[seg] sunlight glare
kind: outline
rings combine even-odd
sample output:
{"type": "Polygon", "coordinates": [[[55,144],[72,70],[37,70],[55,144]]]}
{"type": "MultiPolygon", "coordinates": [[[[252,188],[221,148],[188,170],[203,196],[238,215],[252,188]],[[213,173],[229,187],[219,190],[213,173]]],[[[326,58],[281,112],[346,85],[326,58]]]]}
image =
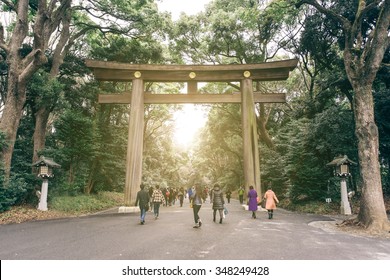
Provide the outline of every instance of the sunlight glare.
{"type": "Polygon", "coordinates": [[[186,149],[190,148],[193,143],[195,137],[199,130],[205,125],[206,121],[206,114],[204,110],[198,106],[191,104],[183,104],[183,110],[179,111],[174,114],[175,125],[174,140],[176,144],[186,149]]]}

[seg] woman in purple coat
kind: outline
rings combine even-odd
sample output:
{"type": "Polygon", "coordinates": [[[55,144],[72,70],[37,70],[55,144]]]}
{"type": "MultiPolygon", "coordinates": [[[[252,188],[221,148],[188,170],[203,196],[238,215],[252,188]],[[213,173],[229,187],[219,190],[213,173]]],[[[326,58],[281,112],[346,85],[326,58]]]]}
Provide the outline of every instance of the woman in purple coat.
{"type": "Polygon", "coordinates": [[[254,190],[253,186],[251,186],[249,187],[248,198],[248,210],[251,211],[252,211],[252,218],[255,219],[256,219],[256,212],[258,208],[257,203],[257,196],[258,196],[256,191],[254,190]]]}

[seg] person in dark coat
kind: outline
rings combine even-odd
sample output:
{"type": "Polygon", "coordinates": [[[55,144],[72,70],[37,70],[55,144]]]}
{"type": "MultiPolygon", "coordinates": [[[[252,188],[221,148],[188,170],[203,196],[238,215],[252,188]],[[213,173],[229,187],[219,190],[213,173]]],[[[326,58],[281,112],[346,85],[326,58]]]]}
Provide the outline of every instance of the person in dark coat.
{"type": "Polygon", "coordinates": [[[136,203],[135,201],[135,206],[139,205],[140,211],[140,224],[142,224],[142,226],[145,222],[145,219],[146,213],[149,207],[149,194],[145,189],[144,191],[144,186],[142,183],[140,186],[141,190],[137,192],[136,203]]]}
{"type": "Polygon", "coordinates": [[[257,196],[258,196],[256,191],[253,186],[251,186],[249,187],[248,198],[248,210],[251,211],[252,211],[252,218],[256,219],[256,212],[258,209],[257,200],[257,196]]]}
{"type": "Polygon", "coordinates": [[[202,226],[202,222],[199,215],[199,212],[201,208],[202,204],[202,189],[199,183],[195,185],[195,189],[193,192],[191,196],[191,200],[193,209],[193,212],[195,224],[193,227],[195,228],[199,228],[202,226]]]}
{"type": "Polygon", "coordinates": [[[213,209],[213,220],[215,223],[216,219],[216,214],[217,210],[219,211],[219,215],[220,219],[219,223],[221,224],[223,219],[223,213],[224,207],[225,201],[224,203],[223,193],[219,185],[220,184],[215,184],[213,190],[212,189],[211,201],[213,205],[212,207],[213,209]]]}
{"type": "Polygon", "coordinates": [[[228,188],[226,192],[226,198],[228,202],[229,205],[230,203],[230,202],[232,191],[231,193],[230,188],[228,188]]]}
{"type": "Polygon", "coordinates": [[[180,207],[184,206],[183,205],[185,192],[184,194],[184,189],[185,188],[181,187],[178,192],[178,196],[180,203],[180,207]]]}

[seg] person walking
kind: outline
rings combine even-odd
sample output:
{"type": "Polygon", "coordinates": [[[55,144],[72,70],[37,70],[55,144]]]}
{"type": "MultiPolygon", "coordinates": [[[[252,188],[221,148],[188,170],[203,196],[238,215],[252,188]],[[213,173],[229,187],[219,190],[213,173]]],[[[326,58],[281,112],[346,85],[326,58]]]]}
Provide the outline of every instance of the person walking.
{"type": "Polygon", "coordinates": [[[139,205],[140,211],[140,223],[142,226],[145,222],[145,219],[146,213],[149,207],[149,193],[145,190],[144,189],[144,185],[142,184],[141,183],[140,188],[141,190],[137,192],[135,206],[139,205]]]}
{"type": "Polygon", "coordinates": [[[219,216],[220,218],[219,223],[222,224],[223,216],[224,204],[225,204],[223,196],[223,192],[220,187],[219,184],[215,184],[213,189],[211,193],[211,199],[213,211],[213,222],[216,222],[216,215],[217,209],[219,212],[219,216]]]}
{"type": "Polygon", "coordinates": [[[159,185],[156,185],[156,189],[153,191],[152,198],[154,206],[154,213],[155,219],[158,219],[159,215],[159,211],[161,203],[165,204],[165,199],[163,194],[161,190],[160,189],[159,185]]]}
{"type": "Polygon", "coordinates": [[[201,184],[196,184],[195,187],[195,189],[192,194],[191,199],[193,211],[194,218],[195,224],[193,227],[194,228],[200,228],[202,224],[202,222],[199,216],[199,212],[201,208],[202,204],[202,189],[200,185],[201,184]]]}
{"type": "Polygon", "coordinates": [[[185,196],[184,192],[184,188],[182,187],[181,187],[178,192],[178,198],[180,203],[180,207],[184,206],[183,205],[184,199],[184,194],[185,196]]]}
{"type": "Polygon", "coordinates": [[[276,195],[273,191],[271,187],[268,187],[268,189],[264,195],[264,199],[266,199],[266,205],[265,207],[268,212],[268,218],[271,219],[273,218],[273,210],[276,209],[276,203],[279,203],[279,201],[276,195]]]}
{"type": "Polygon", "coordinates": [[[256,191],[253,186],[251,186],[249,187],[248,198],[248,210],[251,211],[252,211],[252,218],[255,219],[256,219],[256,212],[258,208],[257,201],[257,196],[258,196],[256,191]]]}
{"type": "Polygon", "coordinates": [[[191,188],[188,188],[187,192],[189,201],[190,203],[192,199],[193,190],[193,187],[189,187],[191,188]]]}
{"type": "Polygon", "coordinates": [[[153,212],[154,205],[153,204],[152,196],[154,191],[154,189],[151,185],[148,190],[149,196],[149,211],[152,212],[153,212]]]}
{"type": "Polygon", "coordinates": [[[228,188],[226,192],[226,198],[228,202],[229,205],[230,203],[230,202],[232,191],[231,193],[230,188],[228,188]]]}
{"type": "Polygon", "coordinates": [[[169,197],[170,193],[168,188],[164,188],[162,191],[162,192],[164,196],[164,201],[165,201],[164,203],[165,207],[168,207],[169,197]]]}
{"type": "Polygon", "coordinates": [[[240,204],[243,204],[243,199],[245,191],[243,187],[241,186],[238,191],[239,198],[240,204]]]}

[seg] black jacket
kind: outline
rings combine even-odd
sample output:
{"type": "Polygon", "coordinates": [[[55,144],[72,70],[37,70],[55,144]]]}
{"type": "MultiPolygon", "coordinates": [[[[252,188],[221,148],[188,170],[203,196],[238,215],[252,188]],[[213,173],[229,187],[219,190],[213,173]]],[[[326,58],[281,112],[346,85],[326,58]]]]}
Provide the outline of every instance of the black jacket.
{"type": "Polygon", "coordinates": [[[139,202],[139,207],[143,209],[147,207],[149,202],[149,196],[148,192],[144,190],[139,190],[141,191],[138,191],[135,204],[137,206],[139,202]]]}

